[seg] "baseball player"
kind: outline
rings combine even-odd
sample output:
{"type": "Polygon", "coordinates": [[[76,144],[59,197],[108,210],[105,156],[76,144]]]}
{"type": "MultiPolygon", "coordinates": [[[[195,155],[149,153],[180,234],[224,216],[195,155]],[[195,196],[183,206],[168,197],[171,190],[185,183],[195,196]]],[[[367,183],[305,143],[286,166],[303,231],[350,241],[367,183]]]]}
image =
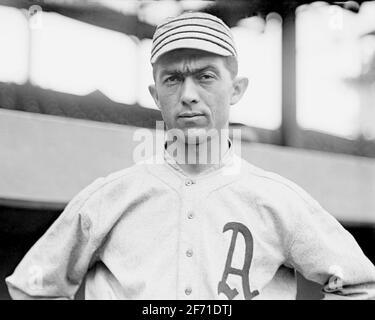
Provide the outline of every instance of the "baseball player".
{"type": "Polygon", "coordinates": [[[179,130],[183,134],[165,142],[167,146],[162,151],[163,163],[148,161],[98,179],[73,198],[60,216],[30,250],[6,281],[13,299],[72,299],[85,277],[85,299],[296,299],[296,270],[308,279],[322,284],[325,299],[370,299],[375,297],[375,267],[364,254],[354,239],[341,225],[301,188],[284,178],[251,165],[234,152],[232,141],[220,134],[207,135],[208,131],[223,132],[228,128],[229,108],[241,98],[248,85],[248,80],[237,76],[237,53],[230,29],[217,17],[203,13],[186,13],[158,25],[153,39],[151,59],[155,84],[149,87],[156,104],[160,108],[167,130],[179,130]],[[219,154],[219,162],[196,163],[184,162],[176,154],[191,155],[190,146],[205,145],[207,154],[219,154]]]}

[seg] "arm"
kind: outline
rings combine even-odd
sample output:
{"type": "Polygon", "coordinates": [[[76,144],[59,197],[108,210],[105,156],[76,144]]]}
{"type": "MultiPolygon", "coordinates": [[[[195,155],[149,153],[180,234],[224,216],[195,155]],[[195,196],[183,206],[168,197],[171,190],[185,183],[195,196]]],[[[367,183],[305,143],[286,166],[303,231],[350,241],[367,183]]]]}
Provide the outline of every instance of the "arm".
{"type": "Polygon", "coordinates": [[[16,268],[12,275],[6,278],[6,282],[10,294],[13,299],[73,299],[90,265],[94,260],[95,252],[97,248],[95,239],[92,233],[92,223],[91,219],[83,210],[84,205],[90,194],[101,184],[99,179],[79,193],[68,205],[63,212],[47,231],[34,245],[28,252],[16,268]]]}
{"type": "Polygon", "coordinates": [[[288,262],[306,278],[323,285],[324,299],[375,299],[375,267],[364,254],[351,234],[344,229],[338,221],[327,212],[315,201],[305,194],[304,199],[300,199],[297,206],[293,208],[295,221],[294,228],[294,236],[289,248],[289,255],[288,262]]]}

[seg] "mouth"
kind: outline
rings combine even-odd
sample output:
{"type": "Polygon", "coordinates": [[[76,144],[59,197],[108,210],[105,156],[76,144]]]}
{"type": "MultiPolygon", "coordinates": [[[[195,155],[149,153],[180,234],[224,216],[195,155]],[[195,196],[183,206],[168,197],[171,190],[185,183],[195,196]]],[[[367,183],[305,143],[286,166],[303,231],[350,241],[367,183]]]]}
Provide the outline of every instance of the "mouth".
{"type": "Polygon", "coordinates": [[[203,117],[204,115],[203,113],[199,113],[193,112],[195,113],[183,113],[178,116],[179,118],[188,119],[192,119],[200,117],[203,117]]]}

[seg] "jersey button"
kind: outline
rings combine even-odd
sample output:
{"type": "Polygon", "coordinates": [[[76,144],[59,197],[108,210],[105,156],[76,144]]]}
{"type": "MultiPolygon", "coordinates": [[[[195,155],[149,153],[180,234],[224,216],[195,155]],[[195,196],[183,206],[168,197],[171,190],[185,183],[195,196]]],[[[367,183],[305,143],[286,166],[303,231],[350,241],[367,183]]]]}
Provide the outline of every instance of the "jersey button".
{"type": "Polygon", "coordinates": [[[193,251],[190,249],[186,251],[186,256],[188,257],[192,257],[193,255],[193,251]]]}
{"type": "Polygon", "coordinates": [[[185,183],[186,186],[191,186],[193,183],[193,181],[189,179],[190,180],[186,180],[185,183]]]}
{"type": "Polygon", "coordinates": [[[192,293],[192,289],[189,287],[188,286],[185,290],[185,294],[188,295],[190,295],[192,293]]]}

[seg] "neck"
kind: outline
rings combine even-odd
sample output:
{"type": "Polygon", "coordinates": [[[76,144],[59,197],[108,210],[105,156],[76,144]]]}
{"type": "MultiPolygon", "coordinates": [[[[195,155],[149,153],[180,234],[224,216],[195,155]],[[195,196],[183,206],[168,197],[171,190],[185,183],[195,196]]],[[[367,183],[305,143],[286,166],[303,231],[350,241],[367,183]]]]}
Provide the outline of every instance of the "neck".
{"type": "Polygon", "coordinates": [[[209,137],[200,143],[194,144],[188,144],[176,138],[174,141],[167,141],[167,151],[176,161],[183,171],[191,175],[198,175],[208,170],[219,166],[224,155],[229,150],[228,140],[228,136],[217,135],[209,137]]]}

